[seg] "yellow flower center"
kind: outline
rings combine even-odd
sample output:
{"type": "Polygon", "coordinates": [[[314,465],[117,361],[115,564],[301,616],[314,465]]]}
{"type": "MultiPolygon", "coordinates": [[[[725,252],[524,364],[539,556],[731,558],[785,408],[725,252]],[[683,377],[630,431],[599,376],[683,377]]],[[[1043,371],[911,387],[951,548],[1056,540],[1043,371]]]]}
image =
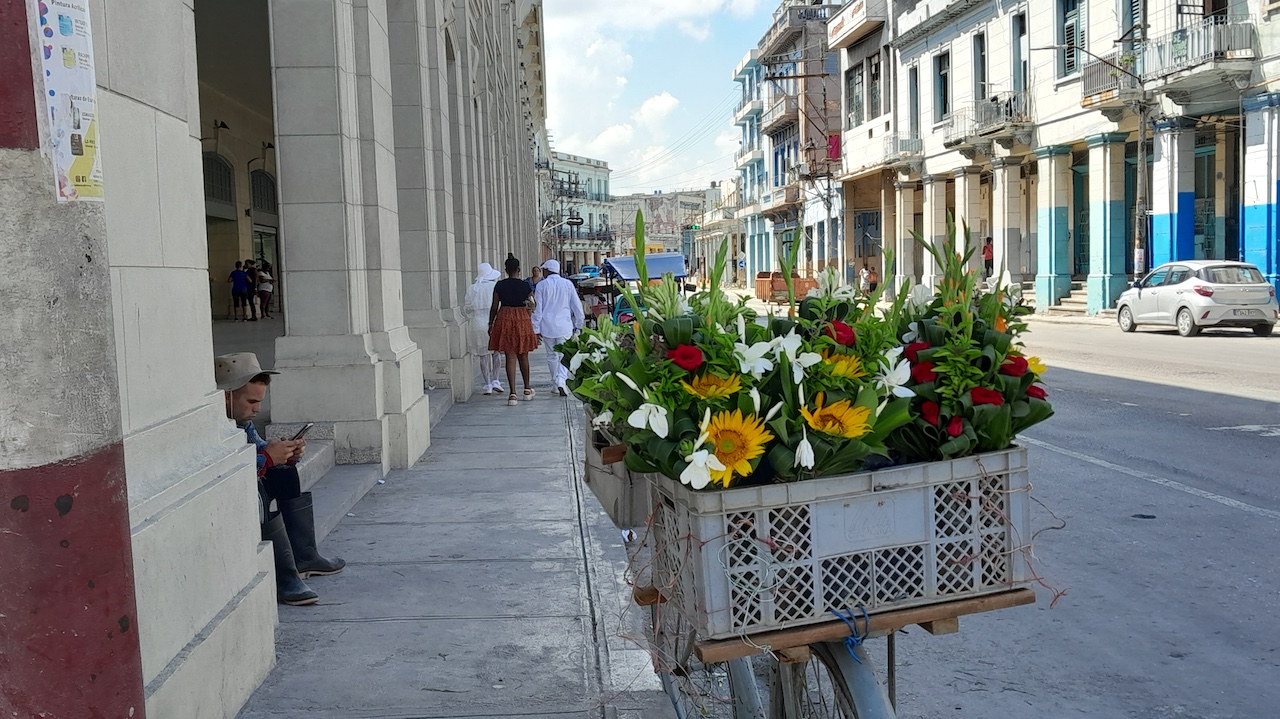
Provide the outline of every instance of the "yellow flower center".
{"type": "Polygon", "coordinates": [[[746,477],[753,471],[751,461],[764,454],[765,445],[775,437],[764,428],[762,421],[753,415],[743,415],[739,410],[731,412],[722,412],[713,416],[707,428],[708,439],[717,458],[726,469],[712,471],[712,480],[728,488],[735,476],[746,477]]]}
{"type": "Polygon", "coordinates": [[[840,354],[827,350],[822,353],[824,363],[828,365],[832,374],[850,379],[857,379],[867,376],[859,358],[855,356],[840,354]]]}

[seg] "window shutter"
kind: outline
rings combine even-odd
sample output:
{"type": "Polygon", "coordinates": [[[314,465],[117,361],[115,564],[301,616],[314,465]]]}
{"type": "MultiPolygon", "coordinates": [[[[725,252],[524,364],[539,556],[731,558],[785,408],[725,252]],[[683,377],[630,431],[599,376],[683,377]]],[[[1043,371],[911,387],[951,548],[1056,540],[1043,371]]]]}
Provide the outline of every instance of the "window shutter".
{"type": "Polygon", "coordinates": [[[1078,59],[1079,53],[1072,48],[1081,46],[1081,38],[1079,30],[1079,16],[1074,12],[1069,14],[1064,25],[1064,45],[1068,48],[1064,51],[1064,60],[1063,67],[1065,76],[1078,72],[1078,59]]]}

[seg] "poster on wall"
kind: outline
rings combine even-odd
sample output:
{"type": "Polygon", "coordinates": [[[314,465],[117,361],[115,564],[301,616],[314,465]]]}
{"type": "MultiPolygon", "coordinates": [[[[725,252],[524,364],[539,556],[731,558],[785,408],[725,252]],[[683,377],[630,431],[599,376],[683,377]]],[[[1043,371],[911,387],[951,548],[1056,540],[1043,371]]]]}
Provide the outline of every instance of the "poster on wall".
{"type": "Polygon", "coordinates": [[[45,105],[49,114],[49,147],[53,163],[58,202],[102,201],[104,196],[99,150],[96,83],[88,0],[28,0],[30,17],[38,24],[36,28],[43,73],[45,105]]]}

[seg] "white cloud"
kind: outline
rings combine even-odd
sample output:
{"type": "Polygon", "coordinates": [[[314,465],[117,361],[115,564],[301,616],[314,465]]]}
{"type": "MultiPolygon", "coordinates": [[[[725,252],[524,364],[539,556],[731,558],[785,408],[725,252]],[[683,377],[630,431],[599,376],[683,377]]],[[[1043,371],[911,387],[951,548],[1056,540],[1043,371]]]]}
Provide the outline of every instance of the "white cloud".
{"type": "Polygon", "coordinates": [[[663,121],[680,105],[679,100],[666,90],[661,93],[647,98],[632,116],[636,123],[650,130],[655,134],[661,134],[663,121]]]}
{"type": "Polygon", "coordinates": [[[688,20],[682,20],[677,23],[678,30],[697,41],[706,41],[710,36],[711,32],[709,23],[705,22],[695,22],[688,20]]]}

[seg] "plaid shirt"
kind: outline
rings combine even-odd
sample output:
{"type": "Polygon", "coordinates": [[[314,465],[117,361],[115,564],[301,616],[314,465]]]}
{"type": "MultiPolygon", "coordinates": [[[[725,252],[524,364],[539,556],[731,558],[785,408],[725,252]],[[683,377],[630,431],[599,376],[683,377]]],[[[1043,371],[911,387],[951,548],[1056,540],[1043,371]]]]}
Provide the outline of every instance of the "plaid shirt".
{"type": "Polygon", "coordinates": [[[272,464],[270,459],[264,450],[268,443],[260,437],[252,422],[248,422],[239,426],[245,431],[248,442],[254,444],[257,450],[257,472],[258,476],[262,476],[268,467],[272,464]]]}

